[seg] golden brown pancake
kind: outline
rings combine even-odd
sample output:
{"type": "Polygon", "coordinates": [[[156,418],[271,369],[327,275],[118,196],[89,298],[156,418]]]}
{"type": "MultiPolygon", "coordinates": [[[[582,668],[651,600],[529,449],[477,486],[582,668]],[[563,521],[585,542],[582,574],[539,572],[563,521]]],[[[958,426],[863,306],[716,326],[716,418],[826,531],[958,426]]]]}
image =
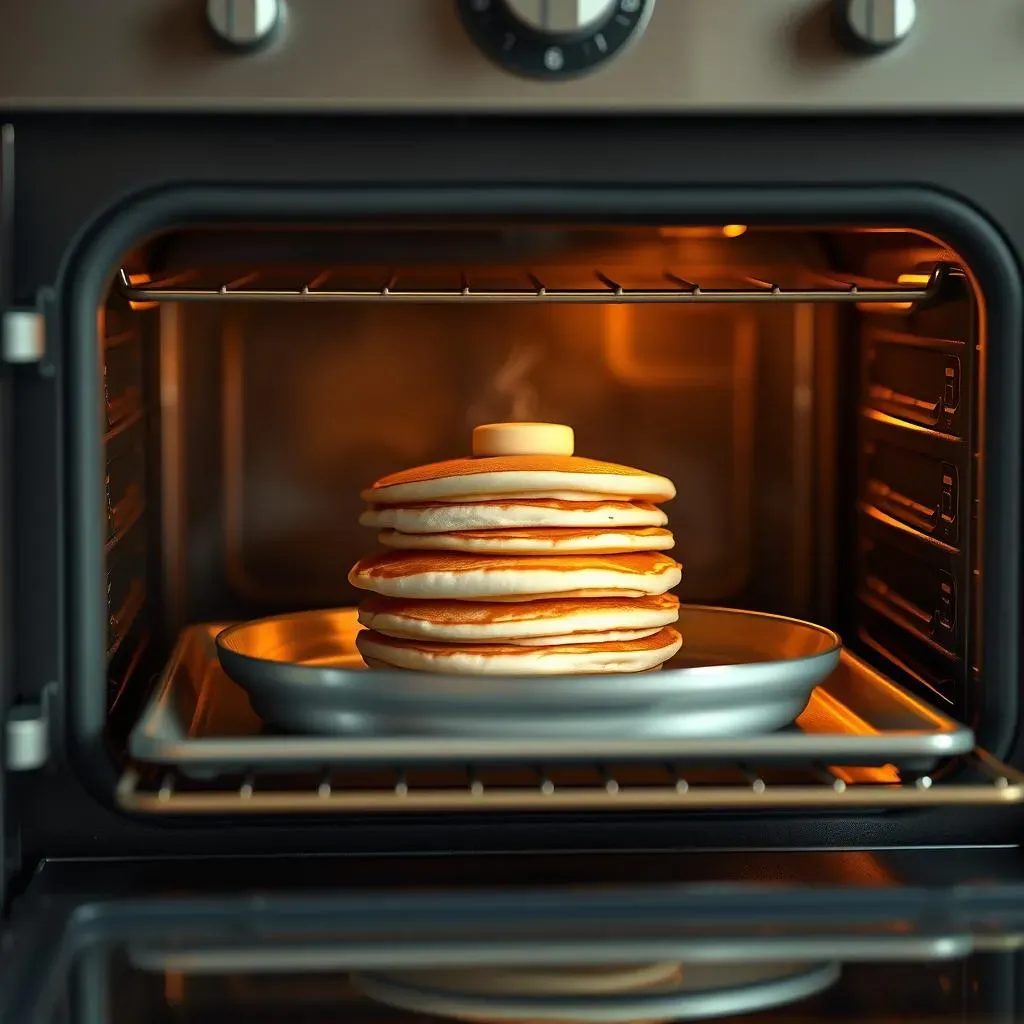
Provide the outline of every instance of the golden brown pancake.
{"type": "Polygon", "coordinates": [[[668,518],[664,511],[649,502],[601,501],[570,501],[558,499],[504,499],[463,503],[443,502],[422,502],[396,506],[372,506],[362,513],[359,520],[361,525],[382,529],[392,529],[407,533],[448,533],[471,530],[534,528],[637,528],[666,526],[668,518]]]}
{"type": "MultiPolygon", "coordinates": [[[[556,638],[563,643],[571,643],[573,634],[579,639],[589,639],[598,633],[652,632],[676,622],[680,602],[673,594],[632,598],[554,599],[506,603],[389,598],[378,595],[368,596],[359,606],[359,622],[370,629],[392,637],[455,643],[534,643],[556,638]]],[[[622,637],[607,635],[606,640],[622,637]]]]}
{"type": "Polygon", "coordinates": [[[682,642],[679,633],[669,626],[652,635],[632,640],[535,647],[497,644],[450,644],[392,638],[370,630],[360,631],[355,642],[368,665],[378,663],[398,668],[441,673],[482,675],[544,675],[647,671],[663,663],[678,651],[682,642]]]}
{"type": "Polygon", "coordinates": [[[496,530],[477,530],[446,533],[412,534],[387,529],[378,534],[378,541],[386,547],[404,550],[440,550],[492,554],[607,554],[670,550],[675,544],[670,531],[659,528],[617,529],[605,530],[549,527],[496,530]]]}
{"type": "Polygon", "coordinates": [[[625,466],[569,455],[510,455],[504,456],[453,459],[412,468],[383,477],[362,493],[363,500],[378,505],[402,505],[412,502],[437,501],[460,501],[468,498],[493,499],[499,497],[559,498],[591,500],[596,497],[615,499],[640,499],[658,503],[675,497],[675,487],[667,478],[625,466]]]}
{"type": "Polygon", "coordinates": [[[475,555],[447,552],[390,551],[376,554],[360,560],[349,573],[349,582],[358,588],[389,596],[428,599],[472,600],[521,600],[584,591],[596,596],[603,594],[662,594],[676,585],[681,577],[681,566],[667,555],[649,552],[612,555],[475,555]]]}

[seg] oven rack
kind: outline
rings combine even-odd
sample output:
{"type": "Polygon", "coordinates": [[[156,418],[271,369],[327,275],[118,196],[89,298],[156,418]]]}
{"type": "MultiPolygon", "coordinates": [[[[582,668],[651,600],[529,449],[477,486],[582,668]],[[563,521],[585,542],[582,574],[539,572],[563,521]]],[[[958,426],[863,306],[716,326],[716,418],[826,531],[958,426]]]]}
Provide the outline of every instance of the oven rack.
{"type": "Polygon", "coordinates": [[[255,769],[232,775],[197,778],[172,769],[136,765],[128,766],[117,786],[117,802],[124,811],[164,814],[219,814],[224,813],[311,814],[350,812],[660,810],[873,809],[1004,804],[1024,801],[1024,776],[977,749],[972,754],[949,761],[936,774],[917,777],[902,776],[893,768],[844,768],[815,765],[797,769],[759,768],[740,763],[722,767],[677,764],[512,766],[503,768],[463,766],[428,769],[387,768],[362,771],[334,768],[291,774],[255,769]]]}
{"type": "Polygon", "coordinates": [[[369,287],[366,282],[331,285],[332,279],[340,278],[344,271],[328,269],[283,282],[280,272],[254,270],[232,276],[229,280],[217,280],[212,271],[184,271],[153,280],[148,274],[132,275],[122,268],[119,273],[119,287],[125,298],[134,303],[193,301],[301,301],[414,303],[487,302],[607,304],[763,302],[886,304],[912,305],[931,300],[941,291],[950,266],[940,263],[927,274],[913,275],[914,285],[895,285],[876,282],[834,281],[823,277],[822,287],[790,287],[753,277],[743,277],[740,287],[704,286],[666,269],[661,275],[666,287],[631,288],[600,270],[590,271],[593,287],[548,287],[540,277],[531,273],[520,274],[525,287],[493,289],[475,284],[464,271],[446,287],[401,287],[405,274],[393,272],[369,287]]]}

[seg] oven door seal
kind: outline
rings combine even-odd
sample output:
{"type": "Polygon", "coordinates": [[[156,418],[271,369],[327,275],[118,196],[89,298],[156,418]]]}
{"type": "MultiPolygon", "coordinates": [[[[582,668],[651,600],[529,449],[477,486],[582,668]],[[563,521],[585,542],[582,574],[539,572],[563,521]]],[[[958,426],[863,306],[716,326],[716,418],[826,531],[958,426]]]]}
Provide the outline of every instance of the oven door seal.
{"type": "Polygon", "coordinates": [[[957,197],[924,187],[785,186],[724,188],[631,186],[563,187],[554,185],[539,187],[349,187],[333,189],[280,187],[171,187],[128,199],[96,217],[64,264],[61,273],[67,344],[66,507],[76,513],[68,517],[67,663],[63,690],[66,758],[100,803],[112,808],[117,774],[104,741],[106,703],[102,575],[102,481],[98,379],[100,370],[96,309],[117,271],[120,254],[144,238],[185,223],[356,221],[381,217],[514,216],[538,220],[646,224],[729,223],[911,227],[943,238],[965,258],[984,296],[988,344],[984,399],[987,421],[1000,427],[986,432],[986,481],[982,597],[986,615],[981,654],[986,678],[998,680],[998,696],[975,726],[980,743],[999,757],[1008,754],[1017,733],[1020,623],[1021,339],[1024,329],[1019,267],[1001,234],[977,209],[957,197]]]}

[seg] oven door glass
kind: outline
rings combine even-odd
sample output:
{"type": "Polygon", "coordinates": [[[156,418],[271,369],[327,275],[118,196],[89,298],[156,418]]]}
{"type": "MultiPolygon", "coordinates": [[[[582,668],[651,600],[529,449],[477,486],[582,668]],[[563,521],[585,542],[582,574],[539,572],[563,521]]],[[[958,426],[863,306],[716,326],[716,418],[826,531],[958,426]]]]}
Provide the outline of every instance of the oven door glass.
{"type": "MultiPolygon", "coordinates": [[[[119,1024],[139,1021],[222,1022],[319,1021],[342,1018],[362,1024],[434,1020],[618,1022],[683,1020],[992,1022],[1020,1019],[1021,944],[1024,940],[1024,887],[1005,879],[947,886],[906,885],[872,854],[831,855],[832,883],[804,887],[785,881],[590,885],[568,888],[538,881],[553,875],[544,861],[519,862],[524,876],[489,887],[425,887],[407,873],[400,889],[377,880],[345,891],[271,890],[235,896],[214,892],[216,868],[164,867],[169,889],[162,896],[86,899],[75,892],[83,880],[65,877],[24,898],[4,939],[0,991],[0,1019],[45,1024],[119,1024]]],[[[334,862],[335,878],[355,878],[359,870],[334,862]]],[[[291,865],[290,873],[323,874],[323,867],[291,865]]],[[[813,878],[818,868],[807,859],[795,868],[813,878]]]]}

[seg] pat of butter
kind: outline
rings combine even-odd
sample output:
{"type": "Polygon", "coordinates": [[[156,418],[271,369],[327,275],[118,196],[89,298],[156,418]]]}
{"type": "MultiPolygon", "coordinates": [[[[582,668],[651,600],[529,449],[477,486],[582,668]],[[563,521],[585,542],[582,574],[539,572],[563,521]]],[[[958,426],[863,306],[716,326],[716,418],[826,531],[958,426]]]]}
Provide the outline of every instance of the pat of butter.
{"type": "Polygon", "coordinates": [[[524,422],[509,422],[481,425],[474,428],[472,439],[472,452],[474,456],[539,455],[556,455],[571,456],[574,451],[574,431],[570,426],[561,424],[524,422]]]}

